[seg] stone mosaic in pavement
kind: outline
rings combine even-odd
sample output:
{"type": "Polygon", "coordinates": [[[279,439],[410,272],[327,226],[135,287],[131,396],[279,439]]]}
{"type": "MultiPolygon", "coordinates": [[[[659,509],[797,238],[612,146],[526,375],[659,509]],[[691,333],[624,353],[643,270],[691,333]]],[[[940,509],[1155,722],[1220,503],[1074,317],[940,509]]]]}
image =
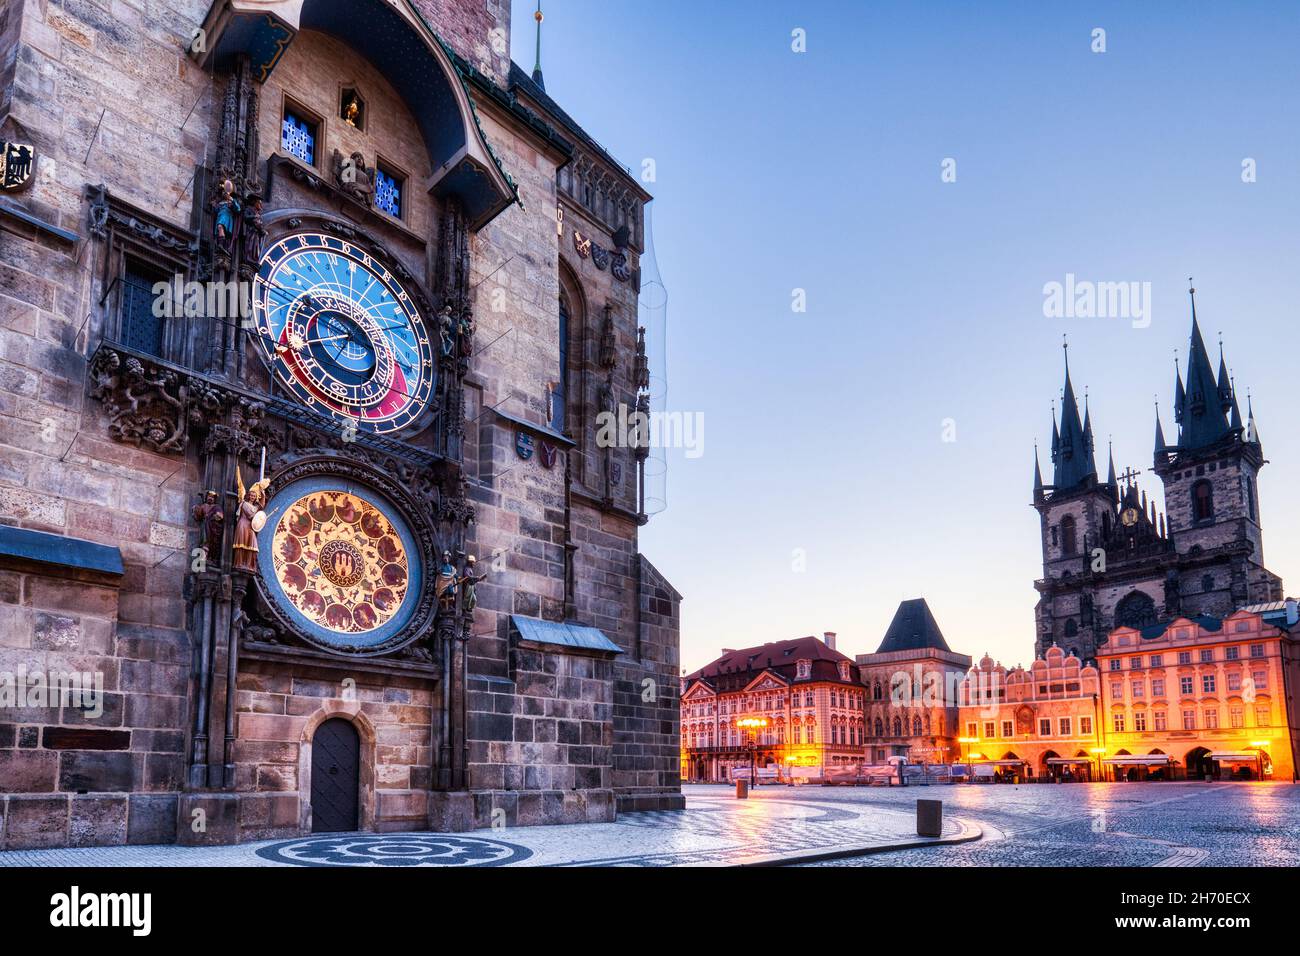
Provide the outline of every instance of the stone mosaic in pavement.
{"type": "MultiPolygon", "coordinates": [[[[0,866],[308,866],[422,867],[427,866],[659,866],[759,865],[779,859],[834,853],[882,851],[901,845],[943,842],[916,837],[914,802],[883,807],[817,799],[831,790],[761,788],[748,800],[736,800],[727,787],[688,789],[686,810],[624,814],[611,824],[492,829],[462,834],[419,833],[397,834],[328,834],[226,847],[141,846],[36,850],[0,852],[0,866]]],[[[978,827],[953,815],[946,820],[943,841],[978,837],[978,827]]]]}

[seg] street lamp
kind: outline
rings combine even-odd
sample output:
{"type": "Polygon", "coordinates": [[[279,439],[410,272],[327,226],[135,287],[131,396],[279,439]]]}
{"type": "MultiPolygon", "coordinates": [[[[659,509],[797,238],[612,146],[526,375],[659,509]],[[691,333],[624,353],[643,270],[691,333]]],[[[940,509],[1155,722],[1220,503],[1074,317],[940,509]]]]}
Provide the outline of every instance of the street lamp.
{"type": "MultiPolygon", "coordinates": [[[[1103,782],[1103,773],[1102,758],[1106,752],[1106,748],[1091,748],[1089,753],[1096,755],[1098,772],[1098,782],[1103,782]]],[[[1169,774],[1172,778],[1172,769],[1169,774]]]]}
{"type": "Polygon", "coordinates": [[[963,760],[967,765],[967,782],[973,781],[973,771],[970,765],[970,760],[969,745],[973,744],[978,742],[978,737],[958,737],[958,742],[962,745],[966,755],[963,760]]]}
{"type": "Polygon", "coordinates": [[[1256,751],[1257,773],[1257,780],[1262,780],[1264,775],[1263,772],[1263,749],[1268,746],[1271,741],[1267,740],[1252,741],[1249,746],[1256,751]]]}
{"type": "Polygon", "coordinates": [[[761,717],[743,718],[737,721],[737,726],[746,729],[751,758],[751,770],[750,787],[754,788],[756,784],[756,735],[759,730],[768,726],[768,719],[761,717]]]}

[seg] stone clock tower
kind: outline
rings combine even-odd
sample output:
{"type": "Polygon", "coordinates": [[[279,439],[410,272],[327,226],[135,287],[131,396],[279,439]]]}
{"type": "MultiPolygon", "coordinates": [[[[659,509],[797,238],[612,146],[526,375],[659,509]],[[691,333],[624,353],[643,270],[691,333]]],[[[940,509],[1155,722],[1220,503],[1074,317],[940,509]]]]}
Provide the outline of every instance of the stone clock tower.
{"type": "Polygon", "coordinates": [[[68,78],[49,100],[34,95],[24,74],[5,76],[3,137],[24,131],[35,155],[30,185],[0,212],[2,387],[19,389],[22,407],[4,401],[0,440],[16,449],[0,472],[0,594],[15,594],[0,640],[3,669],[99,675],[100,707],[38,707],[0,718],[0,846],[233,841],[327,831],[441,829],[612,819],[618,811],[677,808],[677,594],[637,549],[645,448],[600,448],[594,430],[600,410],[644,407],[649,382],[637,304],[647,192],[508,58],[509,5],[498,0],[167,0],[164,34],[72,10],[105,59],[95,70],[60,57],[38,10],[0,27],[0,51],[68,78]],[[125,59],[124,31],[149,48],[147,57],[125,59]]]}

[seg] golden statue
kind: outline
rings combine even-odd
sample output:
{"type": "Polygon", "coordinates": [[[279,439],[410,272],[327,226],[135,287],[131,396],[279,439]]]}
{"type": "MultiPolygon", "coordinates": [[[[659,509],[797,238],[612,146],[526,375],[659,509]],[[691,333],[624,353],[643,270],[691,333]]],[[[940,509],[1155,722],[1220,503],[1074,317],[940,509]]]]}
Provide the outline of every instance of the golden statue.
{"type": "Polygon", "coordinates": [[[232,569],[254,574],[257,570],[259,549],[256,535],[265,526],[266,515],[263,509],[266,503],[266,489],[270,483],[267,479],[260,480],[246,491],[241,472],[237,464],[237,489],[240,500],[232,556],[232,569]]]}

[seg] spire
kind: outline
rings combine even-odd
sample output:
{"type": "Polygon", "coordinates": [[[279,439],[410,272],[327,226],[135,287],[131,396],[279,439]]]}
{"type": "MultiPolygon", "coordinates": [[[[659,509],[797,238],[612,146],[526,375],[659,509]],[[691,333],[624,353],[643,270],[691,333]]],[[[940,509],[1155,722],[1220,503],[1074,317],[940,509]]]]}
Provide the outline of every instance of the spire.
{"type": "Polygon", "coordinates": [[[1174,404],[1175,418],[1175,422],[1181,426],[1183,419],[1183,407],[1185,400],[1185,391],[1178,362],[1177,349],[1174,354],[1176,379],[1174,404]]]}
{"type": "Polygon", "coordinates": [[[1089,419],[1087,428],[1081,420],[1068,366],[1068,343],[1065,343],[1065,380],[1059,437],[1059,456],[1055,459],[1054,486],[1058,491],[1075,487],[1081,484],[1090,476],[1096,476],[1096,469],[1091,446],[1091,424],[1089,419]]]}
{"type": "Polygon", "coordinates": [[[1156,424],[1154,450],[1155,462],[1160,464],[1168,461],[1168,448],[1163,431],[1162,425],[1159,412],[1159,404],[1157,400],[1156,405],[1156,424]]]}
{"type": "Polygon", "coordinates": [[[1211,366],[1195,312],[1193,287],[1192,294],[1192,325],[1186,388],[1182,405],[1182,428],[1178,447],[1183,450],[1197,449],[1214,444],[1228,434],[1229,425],[1219,392],[1219,386],[1211,366]]]}
{"type": "Polygon", "coordinates": [[[1233,432],[1239,435],[1243,433],[1243,423],[1238,401],[1235,394],[1235,383],[1230,378],[1229,383],[1230,413],[1230,427],[1233,432]]]}
{"type": "Polygon", "coordinates": [[[1250,395],[1248,390],[1248,401],[1247,430],[1245,440],[1258,446],[1261,446],[1258,430],[1255,419],[1250,395]]]}
{"type": "Polygon", "coordinates": [[[1035,441],[1034,450],[1034,478],[1033,491],[1035,503],[1041,501],[1044,496],[1044,487],[1040,467],[1037,443],[1035,441]]]}
{"type": "Polygon", "coordinates": [[[1108,471],[1107,484],[1111,490],[1112,503],[1117,505],[1119,501],[1119,496],[1113,452],[1113,442],[1108,440],[1108,471]]]}
{"type": "Polygon", "coordinates": [[[534,17],[536,24],[536,52],[535,65],[531,77],[533,81],[540,89],[545,90],[540,56],[541,38],[541,28],[544,16],[541,9],[541,0],[538,0],[537,7],[534,17]]]}
{"type": "Polygon", "coordinates": [[[1224,354],[1222,336],[1220,332],[1219,342],[1220,360],[1217,378],[1217,389],[1221,406],[1225,412],[1229,411],[1232,403],[1232,390],[1231,377],[1228,371],[1224,354]]]}

